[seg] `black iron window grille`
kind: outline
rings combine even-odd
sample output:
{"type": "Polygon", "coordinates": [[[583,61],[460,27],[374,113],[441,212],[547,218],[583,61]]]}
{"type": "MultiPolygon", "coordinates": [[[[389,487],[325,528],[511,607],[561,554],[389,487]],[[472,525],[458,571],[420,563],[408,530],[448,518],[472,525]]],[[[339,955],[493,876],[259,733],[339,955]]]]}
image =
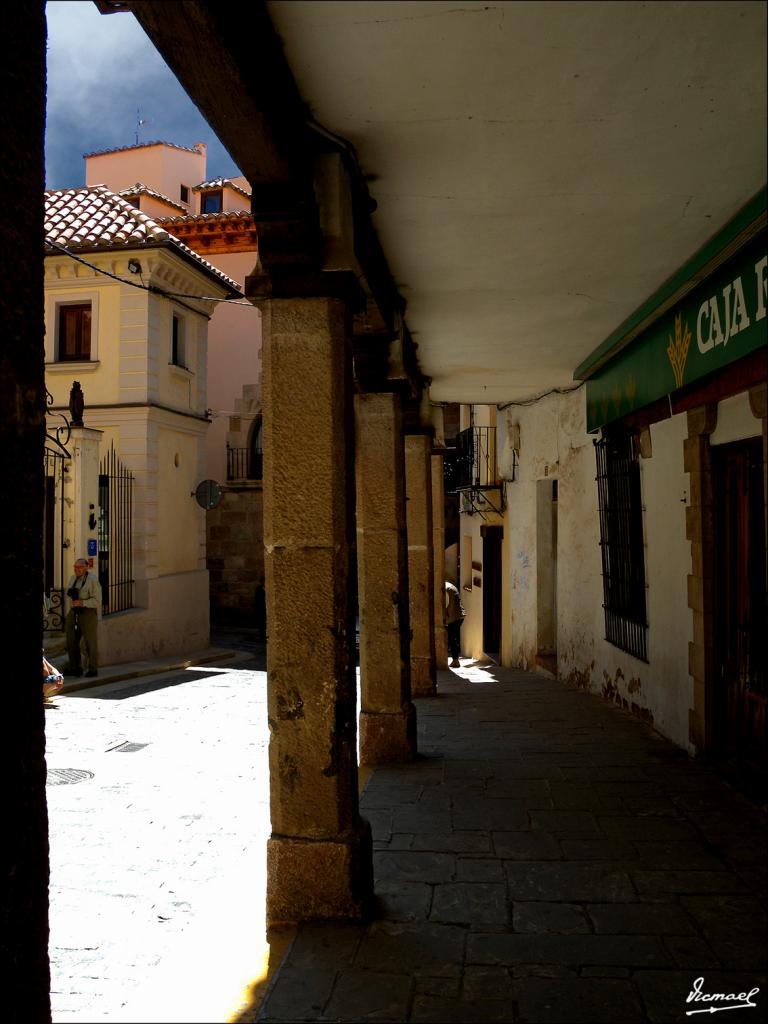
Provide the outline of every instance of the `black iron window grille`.
{"type": "MultiPolygon", "coordinates": [[[[64,629],[65,544],[65,506],[64,483],[72,455],[67,447],[71,436],[71,423],[62,412],[53,412],[54,397],[46,388],[46,430],[44,454],[44,521],[43,552],[44,558],[43,625],[44,631],[58,631],[64,629]]],[[[72,410],[75,392],[78,385],[74,381],[70,398],[70,410],[72,410]]]]}
{"type": "Polygon", "coordinates": [[[133,474],[122,464],[112,445],[101,461],[99,477],[98,574],[102,592],[102,610],[104,615],[112,614],[133,607],[132,544],[133,474]]]}
{"type": "Polygon", "coordinates": [[[451,493],[466,489],[496,488],[500,486],[497,470],[496,447],[496,427],[470,427],[456,434],[456,446],[445,459],[444,472],[446,492],[451,493]]]}
{"type": "Polygon", "coordinates": [[[248,447],[234,448],[227,446],[227,481],[242,480],[261,480],[263,473],[263,452],[261,448],[248,447]]]}
{"type": "Polygon", "coordinates": [[[602,560],[606,640],[641,660],[647,662],[647,625],[645,569],[640,474],[636,438],[629,432],[615,432],[595,442],[600,533],[602,560]]]}

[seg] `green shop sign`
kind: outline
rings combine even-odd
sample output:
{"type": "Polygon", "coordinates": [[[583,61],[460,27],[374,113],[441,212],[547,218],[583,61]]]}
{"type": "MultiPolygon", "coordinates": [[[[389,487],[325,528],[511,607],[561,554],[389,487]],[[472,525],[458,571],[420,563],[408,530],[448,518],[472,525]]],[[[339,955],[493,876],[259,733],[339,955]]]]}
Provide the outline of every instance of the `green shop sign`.
{"type": "Polygon", "coordinates": [[[766,312],[768,304],[768,238],[764,229],[730,259],[642,333],[587,381],[587,430],[593,431],[743,357],[748,353],[766,345],[768,338],[766,312]]]}

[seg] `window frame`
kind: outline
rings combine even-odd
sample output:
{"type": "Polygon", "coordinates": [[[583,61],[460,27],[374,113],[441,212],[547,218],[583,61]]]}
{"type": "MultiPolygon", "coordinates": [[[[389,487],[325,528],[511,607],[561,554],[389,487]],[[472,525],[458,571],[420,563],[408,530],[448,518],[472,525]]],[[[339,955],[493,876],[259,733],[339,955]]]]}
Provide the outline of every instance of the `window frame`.
{"type": "Polygon", "coordinates": [[[187,328],[186,319],[177,309],[172,309],[171,316],[171,331],[169,365],[184,370],[189,370],[187,344],[187,328]]]}
{"type": "Polygon", "coordinates": [[[47,287],[45,317],[46,326],[45,355],[47,368],[54,370],[58,367],[78,367],[83,370],[96,369],[99,359],[99,292],[91,288],[81,289],[57,290],[47,287]],[[87,305],[91,306],[90,347],[90,358],[74,359],[60,359],[61,307],[87,305]]]}
{"type": "Polygon", "coordinates": [[[595,442],[600,540],[606,641],[648,664],[648,629],[642,493],[638,440],[633,432],[625,430],[604,431],[603,437],[595,442]]]}
{"type": "Polygon", "coordinates": [[[201,193],[200,206],[201,204],[201,214],[215,214],[223,212],[223,188],[213,189],[201,193]],[[218,198],[219,202],[219,208],[215,210],[204,209],[208,200],[214,198],[218,198]]]}
{"type": "Polygon", "coordinates": [[[57,308],[58,326],[58,348],[57,357],[59,362],[91,362],[91,343],[93,310],[90,302],[61,303],[57,308]],[[65,344],[68,341],[72,342],[72,354],[65,354],[65,344]]]}

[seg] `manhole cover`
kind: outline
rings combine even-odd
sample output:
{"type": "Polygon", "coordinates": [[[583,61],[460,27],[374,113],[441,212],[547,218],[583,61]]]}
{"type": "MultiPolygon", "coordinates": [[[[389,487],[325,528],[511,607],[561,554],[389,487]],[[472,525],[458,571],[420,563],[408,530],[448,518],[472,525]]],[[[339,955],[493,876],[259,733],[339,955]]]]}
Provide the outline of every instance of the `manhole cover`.
{"type": "Polygon", "coordinates": [[[149,744],[143,743],[138,743],[129,741],[125,741],[107,751],[109,752],[121,752],[126,753],[135,752],[146,747],[149,744]]]}
{"type": "Polygon", "coordinates": [[[86,770],[74,769],[48,769],[47,774],[47,785],[59,785],[76,784],[94,777],[94,773],[86,770]]]}

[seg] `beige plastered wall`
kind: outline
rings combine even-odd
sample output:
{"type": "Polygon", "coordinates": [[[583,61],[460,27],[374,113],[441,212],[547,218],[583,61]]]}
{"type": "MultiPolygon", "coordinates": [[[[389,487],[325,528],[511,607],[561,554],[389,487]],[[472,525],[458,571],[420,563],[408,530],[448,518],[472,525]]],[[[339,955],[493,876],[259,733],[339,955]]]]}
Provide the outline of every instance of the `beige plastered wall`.
{"type": "MultiPolygon", "coordinates": [[[[223,212],[250,212],[250,200],[230,187],[224,186],[222,190],[222,206],[223,212]]],[[[232,180],[248,191],[249,186],[245,178],[240,177],[232,180]]]]}
{"type": "Polygon", "coordinates": [[[201,551],[200,523],[205,514],[194,499],[195,490],[200,481],[200,469],[198,463],[198,446],[201,439],[197,432],[186,432],[176,427],[160,427],[157,433],[158,487],[158,521],[157,526],[159,542],[158,569],[161,576],[200,567],[201,553],[204,559],[204,544],[201,551]]]}
{"type": "Polygon", "coordinates": [[[206,179],[206,159],[205,146],[199,143],[199,151],[193,152],[166,146],[146,146],[86,157],[86,187],[103,184],[116,193],[139,182],[183,205],[180,196],[180,184],[188,185],[190,192],[189,213],[196,213],[197,194],[192,192],[192,188],[206,179]]]}
{"type": "Polygon", "coordinates": [[[141,280],[169,292],[217,297],[225,295],[222,287],[171,251],[156,248],[117,254],[95,253],[84,256],[98,271],[64,256],[45,258],[45,338],[46,382],[56,405],[67,406],[72,380],[80,380],[87,406],[147,403],[151,401],[182,411],[205,414],[207,398],[207,320],[217,303],[195,299],[170,299],[104,276],[100,270],[131,280],[137,278],[128,270],[128,260],[137,259],[142,269],[141,280]],[[90,302],[92,307],[91,360],[79,362],[57,363],[58,308],[60,304],[90,302]],[[171,365],[172,314],[177,313],[184,327],[185,367],[171,365]]]}
{"type": "Polygon", "coordinates": [[[604,640],[603,593],[593,438],[585,433],[583,391],[564,396],[553,396],[530,407],[511,407],[498,417],[500,453],[519,429],[520,447],[517,481],[507,487],[508,506],[505,517],[505,608],[503,616],[502,657],[503,663],[535,670],[538,640],[537,621],[537,482],[556,477],[558,489],[555,637],[558,677],[612,700],[642,717],[680,746],[688,747],[692,684],[688,671],[688,644],[692,637],[692,621],[687,599],[687,577],[690,571],[690,545],[684,534],[688,479],[683,466],[683,444],[687,430],[684,414],[653,425],[644,434],[640,461],[646,565],[648,630],[648,665],[604,640]]]}
{"type": "MultiPolygon", "coordinates": [[[[119,401],[121,361],[123,357],[122,339],[124,323],[144,338],[143,350],[146,354],[146,318],[147,294],[120,284],[67,257],[46,257],[45,264],[45,340],[46,384],[53,397],[54,405],[67,406],[73,379],[80,382],[88,404],[105,404],[119,401]],[[60,363],[56,361],[58,346],[58,310],[61,305],[90,302],[92,311],[91,361],[60,363]],[[126,319],[124,305],[130,306],[130,313],[126,319]]],[[[128,256],[108,259],[96,255],[87,257],[94,263],[119,275],[128,276],[128,256]]],[[[129,349],[132,342],[126,340],[129,349]]]]}
{"type": "MultiPolygon", "coordinates": [[[[208,477],[221,483],[226,481],[226,436],[229,429],[229,417],[236,413],[235,401],[242,397],[244,386],[261,384],[261,315],[255,306],[219,303],[214,310],[208,329],[208,374],[207,383],[208,405],[211,410],[211,423],[206,444],[206,472],[208,477]]],[[[218,268],[243,287],[247,275],[253,272],[256,261],[256,252],[217,254],[211,258],[218,268]]]]}
{"type": "Polygon", "coordinates": [[[102,619],[99,628],[100,659],[103,665],[120,663],[174,654],[189,655],[207,648],[210,640],[208,609],[208,574],[205,570],[178,573],[147,580],[137,580],[135,591],[137,607],[102,619]]]}
{"type": "MultiPolygon", "coordinates": [[[[208,574],[205,568],[205,512],[195,503],[194,492],[205,473],[206,319],[202,309],[182,309],[188,328],[189,371],[169,366],[172,301],[102,277],[86,267],[72,272],[73,260],[46,259],[46,379],[56,405],[67,407],[72,379],[80,380],[85,396],[85,428],[101,432],[99,459],[114,445],[122,462],[134,475],[132,534],[135,608],[104,619],[99,627],[102,664],[196,650],[208,646],[208,574]],[[55,308],[60,296],[66,301],[93,301],[95,359],[90,363],[55,364],[55,308]]],[[[164,251],[139,252],[146,279],[187,292],[219,287],[164,251]]],[[[127,277],[127,253],[116,257],[100,254],[89,256],[90,261],[127,277]]]]}
{"type": "Polygon", "coordinates": [[[103,431],[100,449],[103,455],[113,442],[123,464],[133,473],[133,549],[134,609],[104,618],[100,626],[100,654],[103,665],[206,648],[209,636],[208,597],[208,574],[205,568],[205,513],[196,503],[193,492],[202,475],[206,422],[147,407],[85,410],[87,426],[103,431]]]}
{"type": "MultiPolygon", "coordinates": [[[[177,207],[157,199],[153,196],[142,193],[139,197],[140,206],[139,207],[140,211],[153,219],[183,216],[184,212],[177,207]]],[[[185,213],[189,211],[189,207],[182,203],[178,197],[178,188],[176,191],[177,198],[173,200],[184,208],[185,213]]]]}

